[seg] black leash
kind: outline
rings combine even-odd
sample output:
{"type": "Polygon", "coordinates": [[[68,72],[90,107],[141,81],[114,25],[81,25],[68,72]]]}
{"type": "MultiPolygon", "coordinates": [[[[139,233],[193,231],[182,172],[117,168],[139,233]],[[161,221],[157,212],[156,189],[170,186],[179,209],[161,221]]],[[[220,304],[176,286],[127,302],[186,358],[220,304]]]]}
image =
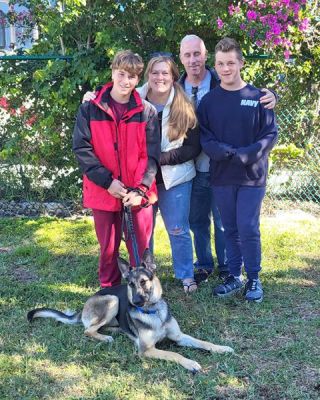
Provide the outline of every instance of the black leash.
{"type": "MultiPolygon", "coordinates": [[[[134,228],[132,212],[132,210],[131,206],[125,206],[124,208],[124,212],[123,214],[124,216],[122,224],[122,230],[124,233],[124,224],[126,225],[127,231],[127,240],[124,236],[124,241],[127,241],[129,237],[131,238],[134,256],[136,266],[140,266],[140,260],[137,242],[135,233],[134,228]]],[[[142,208],[149,206],[149,199],[147,195],[144,190],[143,191],[140,187],[134,188],[130,187],[126,187],[127,191],[129,192],[133,191],[137,193],[139,195],[146,200],[145,204],[139,206],[142,208]]]]}
{"type": "Polygon", "coordinates": [[[130,206],[128,207],[124,207],[124,219],[127,229],[128,235],[131,239],[132,243],[134,257],[136,265],[137,266],[141,265],[140,264],[140,259],[139,255],[137,242],[136,237],[134,230],[132,211],[132,210],[130,206]]]}

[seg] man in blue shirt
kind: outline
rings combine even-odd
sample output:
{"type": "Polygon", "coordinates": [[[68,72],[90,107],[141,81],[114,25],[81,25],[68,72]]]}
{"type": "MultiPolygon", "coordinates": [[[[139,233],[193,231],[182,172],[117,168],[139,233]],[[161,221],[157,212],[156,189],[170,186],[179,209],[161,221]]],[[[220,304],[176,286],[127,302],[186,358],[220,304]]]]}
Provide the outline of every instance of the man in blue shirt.
{"type": "Polygon", "coordinates": [[[217,45],[215,49],[215,68],[220,78],[220,85],[203,97],[198,109],[198,113],[201,135],[201,144],[204,151],[210,158],[210,177],[213,195],[220,213],[225,234],[226,252],[230,274],[226,279],[224,283],[214,288],[213,292],[215,296],[222,297],[230,295],[240,290],[243,285],[241,272],[243,263],[248,280],[245,286],[245,297],[247,301],[261,302],[263,298],[263,291],[259,276],[261,266],[260,215],[261,204],[265,193],[268,168],[268,156],[277,139],[277,127],[273,111],[263,107],[260,102],[262,91],[246,83],[242,80],[240,72],[244,62],[241,50],[238,43],[234,40],[229,38],[224,38],[217,45]]]}

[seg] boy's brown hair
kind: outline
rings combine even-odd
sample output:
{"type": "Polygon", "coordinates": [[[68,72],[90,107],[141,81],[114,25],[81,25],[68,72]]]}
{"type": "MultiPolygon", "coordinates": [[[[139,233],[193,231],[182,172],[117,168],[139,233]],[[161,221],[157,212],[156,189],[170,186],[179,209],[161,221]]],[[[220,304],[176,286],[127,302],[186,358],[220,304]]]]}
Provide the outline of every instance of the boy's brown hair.
{"type": "Polygon", "coordinates": [[[238,42],[235,40],[231,38],[225,37],[219,41],[215,47],[215,56],[219,51],[224,52],[236,51],[237,57],[240,61],[243,61],[243,56],[242,51],[238,42]]]}
{"type": "Polygon", "coordinates": [[[112,62],[111,67],[112,70],[117,69],[121,69],[126,71],[131,74],[136,75],[140,78],[142,74],[144,66],[143,60],[142,60],[141,56],[136,53],[134,53],[130,50],[126,50],[122,51],[119,51],[115,56],[112,62]]]}

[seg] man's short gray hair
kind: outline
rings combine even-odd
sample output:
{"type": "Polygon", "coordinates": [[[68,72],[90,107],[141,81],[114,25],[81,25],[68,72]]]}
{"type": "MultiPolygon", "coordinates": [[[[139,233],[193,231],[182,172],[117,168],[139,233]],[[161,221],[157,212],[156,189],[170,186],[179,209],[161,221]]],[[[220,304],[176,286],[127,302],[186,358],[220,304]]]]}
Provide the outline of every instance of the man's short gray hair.
{"type": "Polygon", "coordinates": [[[181,41],[180,44],[180,50],[181,48],[181,47],[184,43],[189,41],[192,40],[199,40],[200,42],[203,46],[206,51],[206,47],[204,41],[198,36],[194,34],[190,34],[185,36],[184,36],[181,41]]]}

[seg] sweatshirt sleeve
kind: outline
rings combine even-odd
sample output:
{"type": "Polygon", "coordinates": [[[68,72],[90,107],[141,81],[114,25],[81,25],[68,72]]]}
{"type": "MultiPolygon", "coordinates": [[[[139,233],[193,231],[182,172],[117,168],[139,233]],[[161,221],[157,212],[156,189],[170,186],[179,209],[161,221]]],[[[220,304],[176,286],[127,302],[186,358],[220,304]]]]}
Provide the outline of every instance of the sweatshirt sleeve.
{"type": "Polygon", "coordinates": [[[245,165],[249,165],[255,163],[267,153],[269,153],[276,143],[278,136],[278,132],[275,115],[273,111],[266,109],[262,106],[260,106],[261,116],[261,126],[260,131],[256,138],[256,141],[249,146],[237,148],[234,155],[231,160],[232,163],[240,164],[245,165]]]}
{"type": "Polygon", "coordinates": [[[202,149],[209,157],[215,161],[220,161],[227,160],[234,155],[235,149],[230,145],[224,142],[218,141],[213,130],[209,128],[208,115],[205,108],[206,103],[202,101],[199,106],[197,111],[200,128],[200,141],[202,149]]]}
{"type": "Polygon", "coordinates": [[[91,141],[91,134],[89,122],[88,111],[90,106],[90,102],[85,102],[80,107],[76,118],[76,122],[73,133],[73,151],[79,164],[81,170],[88,178],[90,180],[99,186],[108,189],[113,179],[111,171],[104,167],[96,156],[91,141]]]}
{"type": "Polygon", "coordinates": [[[176,149],[173,149],[167,152],[162,152],[160,158],[160,165],[175,165],[184,163],[195,158],[200,154],[201,150],[200,141],[199,128],[198,126],[188,131],[187,136],[184,140],[182,146],[176,149]]]}
{"type": "Polygon", "coordinates": [[[145,172],[141,183],[145,186],[149,188],[154,180],[159,166],[160,160],[161,145],[160,138],[160,132],[158,116],[155,108],[149,104],[147,105],[145,102],[145,112],[147,112],[146,138],[147,147],[148,159],[147,167],[145,172]]]}

